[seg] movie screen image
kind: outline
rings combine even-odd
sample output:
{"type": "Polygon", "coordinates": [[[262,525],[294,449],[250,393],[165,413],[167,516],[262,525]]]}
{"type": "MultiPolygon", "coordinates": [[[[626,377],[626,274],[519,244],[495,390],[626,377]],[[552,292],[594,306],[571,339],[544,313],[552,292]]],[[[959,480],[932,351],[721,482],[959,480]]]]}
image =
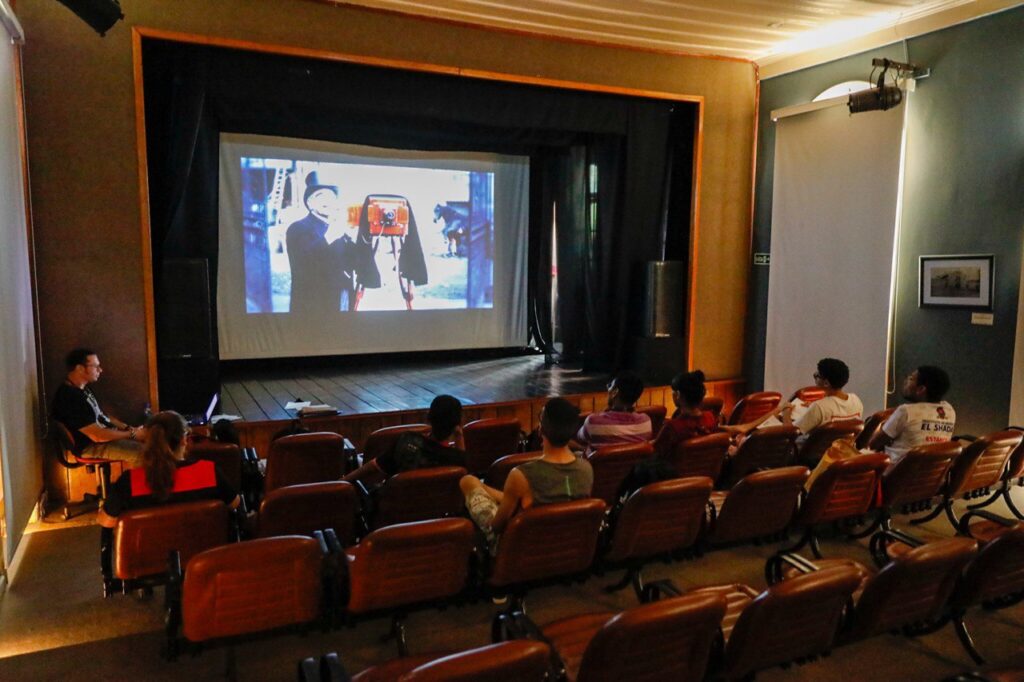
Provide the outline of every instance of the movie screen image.
{"type": "Polygon", "coordinates": [[[338,313],[492,308],[494,292],[494,174],[489,172],[242,156],[239,160],[245,279],[246,313],[296,313],[308,316],[338,313]]]}

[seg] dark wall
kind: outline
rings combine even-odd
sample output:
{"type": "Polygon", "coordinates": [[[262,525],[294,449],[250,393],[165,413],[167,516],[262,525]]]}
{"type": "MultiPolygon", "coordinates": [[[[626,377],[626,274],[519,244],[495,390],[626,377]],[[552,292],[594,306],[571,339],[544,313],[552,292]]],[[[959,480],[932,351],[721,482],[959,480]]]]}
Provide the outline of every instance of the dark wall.
{"type": "MultiPolygon", "coordinates": [[[[762,82],[755,211],[754,251],[769,251],[770,242],[774,139],[770,110],[809,101],[828,86],[847,80],[868,78],[872,57],[887,57],[931,67],[931,77],[920,81],[909,99],[902,233],[899,246],[894,359],[898,380],[921,364],[937,364],[949,370],[953,385],[948,398],[957,410],[959,433],[985,433],[1007,425],[1024,228],[1024,73],[1024,9],[1018,8],[842,60],[762,82]],[[994,326],[971,326],[971,311],[918,308],[918,257],[923,254],[956,254],[963,253],[995,253],[994,326]]],[[[763,378],[768,268],[753,267],[751,315],[748,324],[747,374],[756,388],[763,378]]],[[[890,405],[899,403],[898,396],[890,396],[890,405]]]]}

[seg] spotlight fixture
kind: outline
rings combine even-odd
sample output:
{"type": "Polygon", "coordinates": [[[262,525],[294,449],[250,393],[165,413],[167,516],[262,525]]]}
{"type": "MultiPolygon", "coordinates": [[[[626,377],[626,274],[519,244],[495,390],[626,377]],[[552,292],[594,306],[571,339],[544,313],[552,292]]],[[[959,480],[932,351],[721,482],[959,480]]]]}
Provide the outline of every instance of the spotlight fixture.
{"type": "Polygon", "coordinates": [[[874,59],[871,64],[875,69],[882,67],[876,82],[873,70],[871,80],[876,83],[873,88],[849,94],[848,107],[851,114],[879,110],[884,111],[896,107],[902,102],[903,94],[898,84],[898,78],[903,77],[923,77],[924,73],[914,64],[897,62],[887,59],[874,59]],[[886,75],[892,71],[892,84],[886,84],[886,75]]]}
{"type": "Polygon", "coordinates": [[[118,0],[58,0],[78,16],[97,32],[102,37],[115,24],[124,17],[118,0]]]}

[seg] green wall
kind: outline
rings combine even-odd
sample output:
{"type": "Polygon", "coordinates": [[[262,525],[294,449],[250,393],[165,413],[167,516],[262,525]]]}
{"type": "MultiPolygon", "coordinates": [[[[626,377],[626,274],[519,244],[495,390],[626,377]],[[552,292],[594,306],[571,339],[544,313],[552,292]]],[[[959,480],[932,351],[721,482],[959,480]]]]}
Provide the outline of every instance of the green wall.
{"type": "MultiPolygon", "coordinates": [[[[921,80],[909,101],[902,232],[899,247],[894,363],[899,379],[920,364],[938,364],[949,371],[953,385],[948,397],[958,413],[957,433],[985,433],[1007,425],[1024,228],[1024,8],[1019,8],[875,50],[762,82],[756,179],[754,251],[770,250],[771,204],[775,136],[770,110],[809,101],[828,86],[847,80],[867,79],[873,57],[887,57],[930,67],[931,77],[921,80]],[[971,311],[918,308],[918,266],[920,254],[995,253],[994,326],[971,326],[971,311]]],[[[768,268],[752,266],[752,306],[748,322],[747,375],[754,390],[763,378],[768,276],[768,268]]],[[[890,405],[899,403],[898,397],[890,397],[890,405]]]]}

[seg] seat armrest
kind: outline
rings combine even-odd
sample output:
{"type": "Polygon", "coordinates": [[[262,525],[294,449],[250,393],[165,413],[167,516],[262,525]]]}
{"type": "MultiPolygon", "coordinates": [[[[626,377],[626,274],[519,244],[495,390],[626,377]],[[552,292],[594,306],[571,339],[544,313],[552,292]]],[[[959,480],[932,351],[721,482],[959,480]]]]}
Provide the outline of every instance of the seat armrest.
{"type": "Polygon", "coordinates": [[[1019,522],[1015,519],[1010,519],[982,509],[975,509],[967,512],[961,518],[957,528],[957,533],[969,537],[973,537],[970,533],[970,522],[972,518],[979,517],[992,522],[997,523],[1007,528],[1014,528],[1019,522]]]}
{"type": "Polygon", "coordinates": [[[770,585],[775,584],[782,581],[783,571],[783,564],[788,565],[798,570],[803,574],[811,573],[817,571],[820,567],[804,557],[793,552],[779,552],[770,557],[767,561],[765,567],[765,574],[766,582],[770,585]]]}
{"type": "Polygon", "coordinates": [[[882,568],[890,562],[887,550],[888,545],[894,542],[899,542],[913,548],[919,547],[925,544],[925,542],[904,532],[893,529],[879,530],[871,537],[869,544],[869,550],[875,563],[878,568],[882,568]]]}
{"type": "Polygon", "coordinates": [[[641,601],[645,603],[650,602],[657,601],[663,598],[680,596],[684,593],[670,580],[667,579],[650,582],[644,585],[641,601]]]}

